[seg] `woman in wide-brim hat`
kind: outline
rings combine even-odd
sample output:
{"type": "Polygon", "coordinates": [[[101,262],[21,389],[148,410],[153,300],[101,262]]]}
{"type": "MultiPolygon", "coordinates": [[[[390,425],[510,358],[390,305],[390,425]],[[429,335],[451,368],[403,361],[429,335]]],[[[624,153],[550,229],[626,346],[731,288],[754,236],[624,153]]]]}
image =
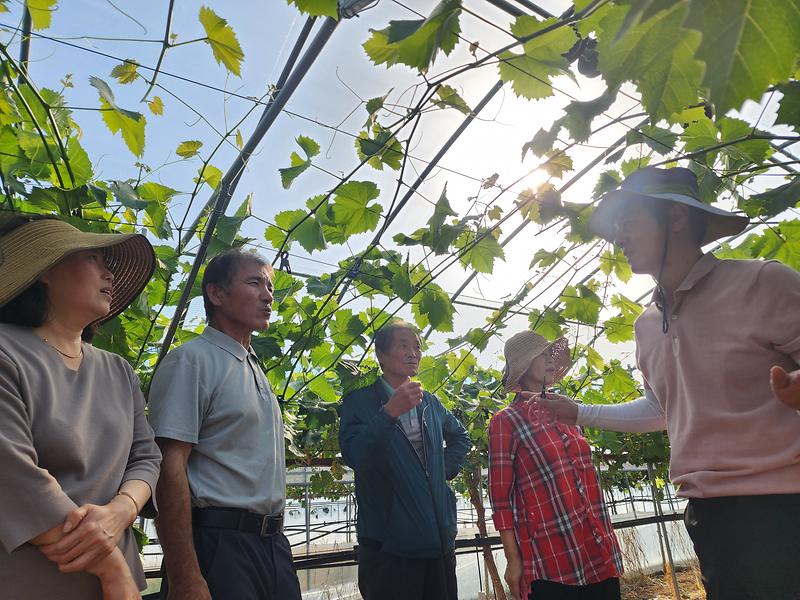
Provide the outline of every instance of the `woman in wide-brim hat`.
{"type": "Polygon", "coordinates": [[[0,472],[0,579],[3,583],[2,596],[19,600],[54,598],[61,600],[137,599],[145,583],[131,524],[149,501],[158,477],[160,454],[144,414],[144,402],[135,373],[122,357],[94,348],[81,337],[124,310],[144,288],[156,264],[153,250],[145,236],[86,233],[58,219],[14,217],[0,226],[0,472]]]}
{"type": "Polygon", "coordinates": [[[588,600],[620,600],[619,576],[622,572],[621,554],[606,511],[588,443],[576,427],[558,423],[548,411],[540,408],[535,398],[563,377],[570,364],[569,346],[564,338],[551,343],[532,331],[523,331],[512,336],[505,344],[506,367],[503,382],[506,391],[516,393],[513,402],[494,416],[489,424],[489,491],[495,527],[500,533],[507,562],[505,577],[515,600],[561,598],[588,600]]]}

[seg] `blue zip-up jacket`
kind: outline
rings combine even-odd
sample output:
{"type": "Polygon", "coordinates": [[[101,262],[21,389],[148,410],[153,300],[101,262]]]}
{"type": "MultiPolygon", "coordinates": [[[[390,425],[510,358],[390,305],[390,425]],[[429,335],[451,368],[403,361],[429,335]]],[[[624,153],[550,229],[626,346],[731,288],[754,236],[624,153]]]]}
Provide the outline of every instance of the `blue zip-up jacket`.
{"type": "Polygon", "coordinates": [[[360,541],[369,541],[380,544],[383,551],[396,556],[411,558],[436,558],[453,549],[456,533],[456,497],[447,482],[458,474],[471,444],[469,436],[462,424],[430,392],[424,392],[419,412],[423,433],[423,459],[419,457],[397,421],[388,415],[382,407],[390,399],[382,384],[377,383],[349,393],[343,399],[339,440],[344,462],[354,470],[356,495],[358,506],[357,534],[360,541]]]}

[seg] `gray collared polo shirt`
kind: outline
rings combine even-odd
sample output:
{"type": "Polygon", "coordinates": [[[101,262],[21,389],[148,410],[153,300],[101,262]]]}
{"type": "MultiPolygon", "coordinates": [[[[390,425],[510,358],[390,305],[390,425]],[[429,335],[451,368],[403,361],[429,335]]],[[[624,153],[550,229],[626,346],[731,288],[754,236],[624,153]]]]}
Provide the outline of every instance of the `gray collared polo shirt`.
{"type": "Polygon", "coordinates": [[[188,460],[187,472],[193,506],[200,507],[212,506],[241,508],[263,514],[275,514],[283,511],[285,500],[285,465],[284,432],[279,405],[255,354],[224,333],[208,326],[202,334],[169,352],[154,376],[149,395],[149,417],[156,436],[195,444],[188,460]]]}

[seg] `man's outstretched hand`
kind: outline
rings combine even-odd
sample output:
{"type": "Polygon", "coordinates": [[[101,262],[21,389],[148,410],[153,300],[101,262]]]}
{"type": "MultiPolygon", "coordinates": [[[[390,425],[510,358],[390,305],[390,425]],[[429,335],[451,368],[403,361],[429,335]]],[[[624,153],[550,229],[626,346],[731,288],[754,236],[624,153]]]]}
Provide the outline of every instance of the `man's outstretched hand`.
{"type": "Polygon", "coordinates": [[[774,394],[779,400],[788,406],[795,409],[800,410],[800,369],[789,372],[778,366],[773,366],[770,371],[770,384],[774,394]]]}
{"type": "Polygon", "coordinates": [[[549,392],[546,393],[543,399],[538,394],[530,392],[522,392],[521,395],[524,400],[532,400],[536,402],[541,406],[552,411],[558,421],[570,425],[575,425],[577,420],[578,412],[578,404],[572,400],[562,395],[549,392]]]}

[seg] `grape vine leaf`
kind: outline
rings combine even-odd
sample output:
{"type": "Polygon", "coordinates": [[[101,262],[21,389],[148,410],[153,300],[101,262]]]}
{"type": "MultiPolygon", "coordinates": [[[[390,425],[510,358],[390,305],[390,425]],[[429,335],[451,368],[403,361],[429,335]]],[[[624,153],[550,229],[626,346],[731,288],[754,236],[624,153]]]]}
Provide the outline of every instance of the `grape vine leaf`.
{"type": "Polygon", "coordinates": [[[200,149],[203,145],[203,142],[198,140],[188,140],[180,142],[174,153],[183,158],[190,158],[197,155],[200,149]]]}
{"type": "Polygon", "coordinates": [[[570,27],[559,27],[548,31],[544,31],[557,23],[558,19],[552,18],[541,21],[532,16],[522,15],[517,18],[511,27],[511,31],[517,38],[521,38],[544,32],[523,44],[523,54],[510,51],[503,52],[498,56],[500,77],[502,81],[511,83],[516,95],[530,99],[540,99],[554,95],[550,77],[568,73],[569,64],[563,55],[573,46],[577,38],[575,33],[570,27]]]}
{"type": "Polygon", "coordinates": [[[586,285],[580,284],[576,286],[567,286],[559,299],[564,303],[563,317],[567,319],[573,319],[586,324],[593,325],[597,324],[602,306],[602,301],[593,290],[586,285]]]}
{"type": "Polygon", "coordinates": [[[315,250],[320,250],[326,248],[326,241],[321,227],[314,215],[310,215],[302,209],[282,211],[275,215],[275,226],[271,225],[265,230],[265,238],[276,248],[281,248],[287,237],[291,236],[286,246],[291,246],[291,240],[295,240],[309,253],[315,250]]]}
{"type": "Polygon", "coordinates": [[[402,146],[391,131],[374,122],[372,128],[373,138],[368,131],[362,131],[354,142],[358,157],[362,161],[366,160],[370,166],[378,170],[383,170],[384,165],[393,170],[397,170],[401,167],[404,154],[402,146]]]}
{"type": "Polygon", "coordinates": [[[794,128],[796,131],[800,131],[800,81],[792,81],[778,87],[783,96],[779,102],[779,107],[776,119],[776,124],[784,124],[794,128]]]}
{"type": "Polygon", "coordinates": [[[50,28],[51,18],[58,0],[25,0],[25,4],[31,16],[32,28],[38,30],[50,28]]]}
{"type": "Polygon", "coordinates": [[[659,12],[651,18],[628,30],[617,40],[617,34],[620,30],[627,12],[625,7],[616,7],[609,11],[600,24],[601,33],[598,37],[599,68],[609,87],[616,87],[627,81],[635,82],[642,96],[642,103],[652,119],[666,118],[690,105],[696,103],[701,81],[705,71],[705,65],[694,56],[701,42],[702,33],[681,27],[689,10],[684,3],[676,3],[670,8],[659,12]]]}
{"type": "Polygon", "coordinates": [[[456,241],[455,246],[461,251],[460,260],[465,267],[470,267],[480,273],[491,273],[494,266],[495,259],[504,259],[504,253],[495,236],[497,229],[492,230],[480,228],[476,231],[468,229],[461,234],[456,241]]]}
{"type": "Polygon", "coordinates": [[[424,72],[433,64],[437,53],[441,50],[447,55],[451,53],[458,41],[458,35],[461,31],[459,20],[461,9],[461,0],[441,0],[426,19],[390,21],[389,27],[379,30],[371,30],[371,37],[362,45],[365,51],[375,65],[384,64],[388,67],[400,63],[424,72]]]}
{"type": "Polygon", "coordinates": [[[343,227],[345,234],[351,235],[374,230],[381,216],[381,207],[379,203],[369,203],[380,195],[378,187],[374,182],[364,181],[349,181],[338,188],[335,193],[333,210],[337,223],[343,227]]]}
{"type": "Polygon", "coordinates": [[[138,71],[138,63],[133,59],[125,59],[124,61],[113,68],[110,74],[113,77],[121,84],[129,84],[135,82],[139,76],[138,71]]]}
{"type": "Polygon", "coordinates": [[[217,64],[223,64],[228,71],[240,77],[241,64],[244,58],[244,54],[235,33],[226,20],[220,17],[210,8],[203,6],[199,12],[199,20],[205,31],[207,36],[204,41],[210,45],[217,64]]]}
{"type": "Polygon", "coordinates": [[[446,85],[440,85],[436,92],[438,97],[432,100],[434,104],[442,108],[451,107],[466,115],[471,114],[472,110],[459,94],[452,86],[446,85]]]}
{"type": "Polygon", "coordinates": [[[740,199],[738,203],[739,208],[745,212],[749,217],[758,217],[771,218],[792,207],[797,206],[800,201],[800,178],[793,178],[790,182],[762,193],[752,195],[745,199],[740,199]]]}
{"type": "Polygon", "coordinates": [[[635,129],[630,130],[626,136],[626,145],[630,145],[645,144],[657,153],[664,155],[669,154],[674,148],[678,138],[678,134],[668,129],[651,125],[645,125],[635,129]]]}
{"type": "Polygon", "coordinates": [[[532,330],[551,341],[559,338],[562,334],[563,328],[566,322],[560,312],[548,306],[544,311],[537,309],[533,309],[529,315],[529,321],[532,330]]]}
{"type": "Polygon", "coordinates": [[[626,258],[620,249],[615,247],[613,251],[609,250],[604,251],[599,260],[599,268],[607,276],[613,272],[619,280],[626,284],[630,279],[632,275],[632,270],[626,258]]]}
{"type": "Polygon", "coordinates": [[[282,185],[284,189],[289,189],[294,180],[307,169],[311,164],[311,159],[320,153],[320,146],[316,141],[306,136],[301,135],[296,138],[296,141],[305,154],[306,158],[304,159],[296,152],[292,152],[290,159],[291,166],[279,169],[282,185]]]}
{"type": "Polygon", "coordinates": [[[800,52],[800,0],[696,0],[691,2],[686,26],[702,30],[702,39],[695,57],[704,61],[707,67],[702,83],[710,91],[710,99],[715,106],[717,114],[724,115],[729,109],[739,109],[746,99],[759,100],[767,87],[787,80],[795,73],[797,56],[800,52]]]}
{"type": "Polygon", "coordinates": [[[311,16],[322,17],[327,16],[338,19],[338,0],[287,0],[287,4],[294,4],[299,11],[311,16]]]}
{"type": "Polygon", "coordinates": [[[159,116],[163,115],[164,105],[162,99],[158,96],[154,96],[153,99],[147,102],[149,108],[152,114],[159,116]]]}
{"type": "Polygon", "coordinates": [[[428,325],[432,326],[436,330],[442,332],[448,332],[453,330],[453,320],[454,308],[447,294],[434,284],[430,284],[418,294],[420,298],[418,303],[412,305],[412,311],[415,316],[415,320],[418,326],[422,328],[428,325]]]}
{"type": "Polygon", "coordinates": [[[135,156],[140,157],[144,151],[146,118],[140,113],[126,110],[119,107],[115,102],[113,93],[107,83],[98,77],[89,77],[90,84],[96,88],[100,94],[101,112],[101,117],[107,127],[113,134],[120,133],[127,147],[135,156]]]}

